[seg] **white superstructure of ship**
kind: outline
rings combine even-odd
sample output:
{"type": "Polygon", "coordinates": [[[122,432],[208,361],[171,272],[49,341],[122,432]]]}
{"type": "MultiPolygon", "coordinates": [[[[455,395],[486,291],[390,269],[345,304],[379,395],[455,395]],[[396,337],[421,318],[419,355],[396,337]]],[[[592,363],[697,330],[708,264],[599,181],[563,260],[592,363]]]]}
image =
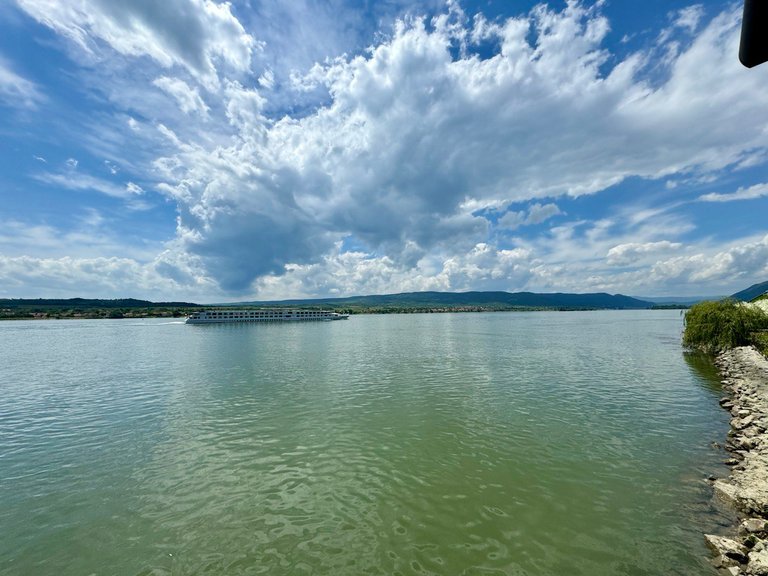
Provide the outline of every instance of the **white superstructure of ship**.
{"type": "Polygon", "coordinates": [[[327,321],[347,319],[349,315],[325,310],[281,309],[217,309],[196,311],[190,314],[186,319],[186,324],[198,324],[244,322],[275,322],[298,321],[327,321]]]}

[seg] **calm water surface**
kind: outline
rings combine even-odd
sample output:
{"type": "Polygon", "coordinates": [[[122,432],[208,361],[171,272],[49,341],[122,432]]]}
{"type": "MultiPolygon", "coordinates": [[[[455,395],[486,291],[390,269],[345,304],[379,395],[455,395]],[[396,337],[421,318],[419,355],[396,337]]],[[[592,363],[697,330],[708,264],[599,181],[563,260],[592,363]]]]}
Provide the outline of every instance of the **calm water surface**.
{"type": "Polygon", "coordinates": [[[359,316],[333,323],[189,326],[163,320],[0,322],[0,574],[120,575],[211,574],[591,575],[711,575],[701,533],[724,521],[710,506],[710,490],[702,478],[720,469],[721,455],[710,444],[725,437],[728,415],[718,407],[718,382],[709,364],[684,357],[679,343],[682,321],[678,311],[609,312],[359,316]]]}

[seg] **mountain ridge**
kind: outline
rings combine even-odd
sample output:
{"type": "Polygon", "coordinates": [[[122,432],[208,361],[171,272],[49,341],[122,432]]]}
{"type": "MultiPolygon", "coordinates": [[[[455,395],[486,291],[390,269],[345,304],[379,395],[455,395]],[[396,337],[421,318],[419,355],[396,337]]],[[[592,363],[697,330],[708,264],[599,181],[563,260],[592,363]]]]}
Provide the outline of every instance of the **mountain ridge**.
{"type": "MultiPolygon", "coordinates": [[[[203,304],[187,302],[155,302],[131,298],[109,299],[70,298],[46,299],[0,298],[0,308],[10,309],[35,307],[102,308],[131,308],[172,307],[195,308],[215,306],[317,306],[377,309],[393,308],[412,309],[452,309],[471,308],[492,310],[509,309],[560,309],[565,310],[588,309],[647,309],[661,303],[678,303],[691,304],[702,299],[695,297],[635,297],[604,292],[582,293],[552,292],[553,293],[490,291],[444,292],[436,291],[423,291],[326,298],[306,298],[275,300],[266,300],[203,304]]],[[[730,296],[735,300],[749,301],[768,292],[768,281],[755,284],[730,296]]]]}
{"type": "Polygon", "coordinates": [[[731,298],[742,301],[748,302],[768,292],[768,281],[755,284],[741,291],[734,293],[731,298]]]}
{"type": "Polygon", "coordinates": [[[339,306],[422,308],[466,307],[511,308],[610,309],[644,309],[652,307],[654,303],[619,294],[612,295],[607,293],[550,293],[487,291],[449,292],[426,291],[333,298],[299,299],[291,299],[275,301],[248,301],[228,305],[273,306],[301,306],[316,305],[339,306]]]}

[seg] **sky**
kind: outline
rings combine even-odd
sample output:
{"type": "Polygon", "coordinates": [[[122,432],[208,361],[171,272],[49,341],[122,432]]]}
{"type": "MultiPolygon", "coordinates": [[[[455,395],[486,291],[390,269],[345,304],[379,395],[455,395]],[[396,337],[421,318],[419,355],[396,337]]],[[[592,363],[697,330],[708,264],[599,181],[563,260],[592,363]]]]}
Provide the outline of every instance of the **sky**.
{"type": "Polygon", "coordinates": [[[611,292],[639,296],[725,295],[768,278],[768,64],[747,70],[737,62],[742,7],[739,2],[624,1],[428,0],[232,0],[12,0],[0,4],[0,298],[136,298],[212,302],[382,294],[424,290],[459,291],[611,292]]]}

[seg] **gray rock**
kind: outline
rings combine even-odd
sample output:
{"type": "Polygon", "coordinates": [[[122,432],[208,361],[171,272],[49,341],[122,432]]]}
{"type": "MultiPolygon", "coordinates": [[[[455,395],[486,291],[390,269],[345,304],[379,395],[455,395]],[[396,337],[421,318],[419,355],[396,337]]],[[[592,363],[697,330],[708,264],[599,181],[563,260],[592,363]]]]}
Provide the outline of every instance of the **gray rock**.
{"type": "MultiPolygon", "coordinates": [[[[746,563],[748,559],[748,551],[746,547],[734,540],[725,537],[712,535],[705,535],[705,539],[710,548],[717,554],[725,559],[729,559],[742,564],[746,563]]],[[[726,566],[729,564],[723,561],[722,565],[726,566]]]]}
{"type": "Polygon", "coordinates": [[[764,550],[754,550],[749,553],[748,558],[749,563],[747,567],[747,574],[758,576],[768,576],[768,550],[762,549],[764,550]]]}
{"type": "Polygon", "coordinates": [[[742,533],[750,534],[762,532],[766,531],[766,526],[768,523],[765,519],[761,518],[749,518],[742,521],[740,525],[740,529],[742,533]]]}
{"type": "Polygon", "coordinates": [[[750,414],[740,419],[740,429],[742,429],[746,428],[752,424],[755,420],[755,416],[750,414]]]}
{"type": "Polygon", "coordinates": [[[733,485],[723,480],[716,480],[713,485],[714,492],[716,497],[723,502],[734,507],[738,507],[738,489],[733,485]]]}
{"type": "Polygon", "coordinates": [[[738,436],[733,439],[733,443],[738,449],[748,451],[756,447],[758,443],[757,439],[744,436],[738,436]]]}

